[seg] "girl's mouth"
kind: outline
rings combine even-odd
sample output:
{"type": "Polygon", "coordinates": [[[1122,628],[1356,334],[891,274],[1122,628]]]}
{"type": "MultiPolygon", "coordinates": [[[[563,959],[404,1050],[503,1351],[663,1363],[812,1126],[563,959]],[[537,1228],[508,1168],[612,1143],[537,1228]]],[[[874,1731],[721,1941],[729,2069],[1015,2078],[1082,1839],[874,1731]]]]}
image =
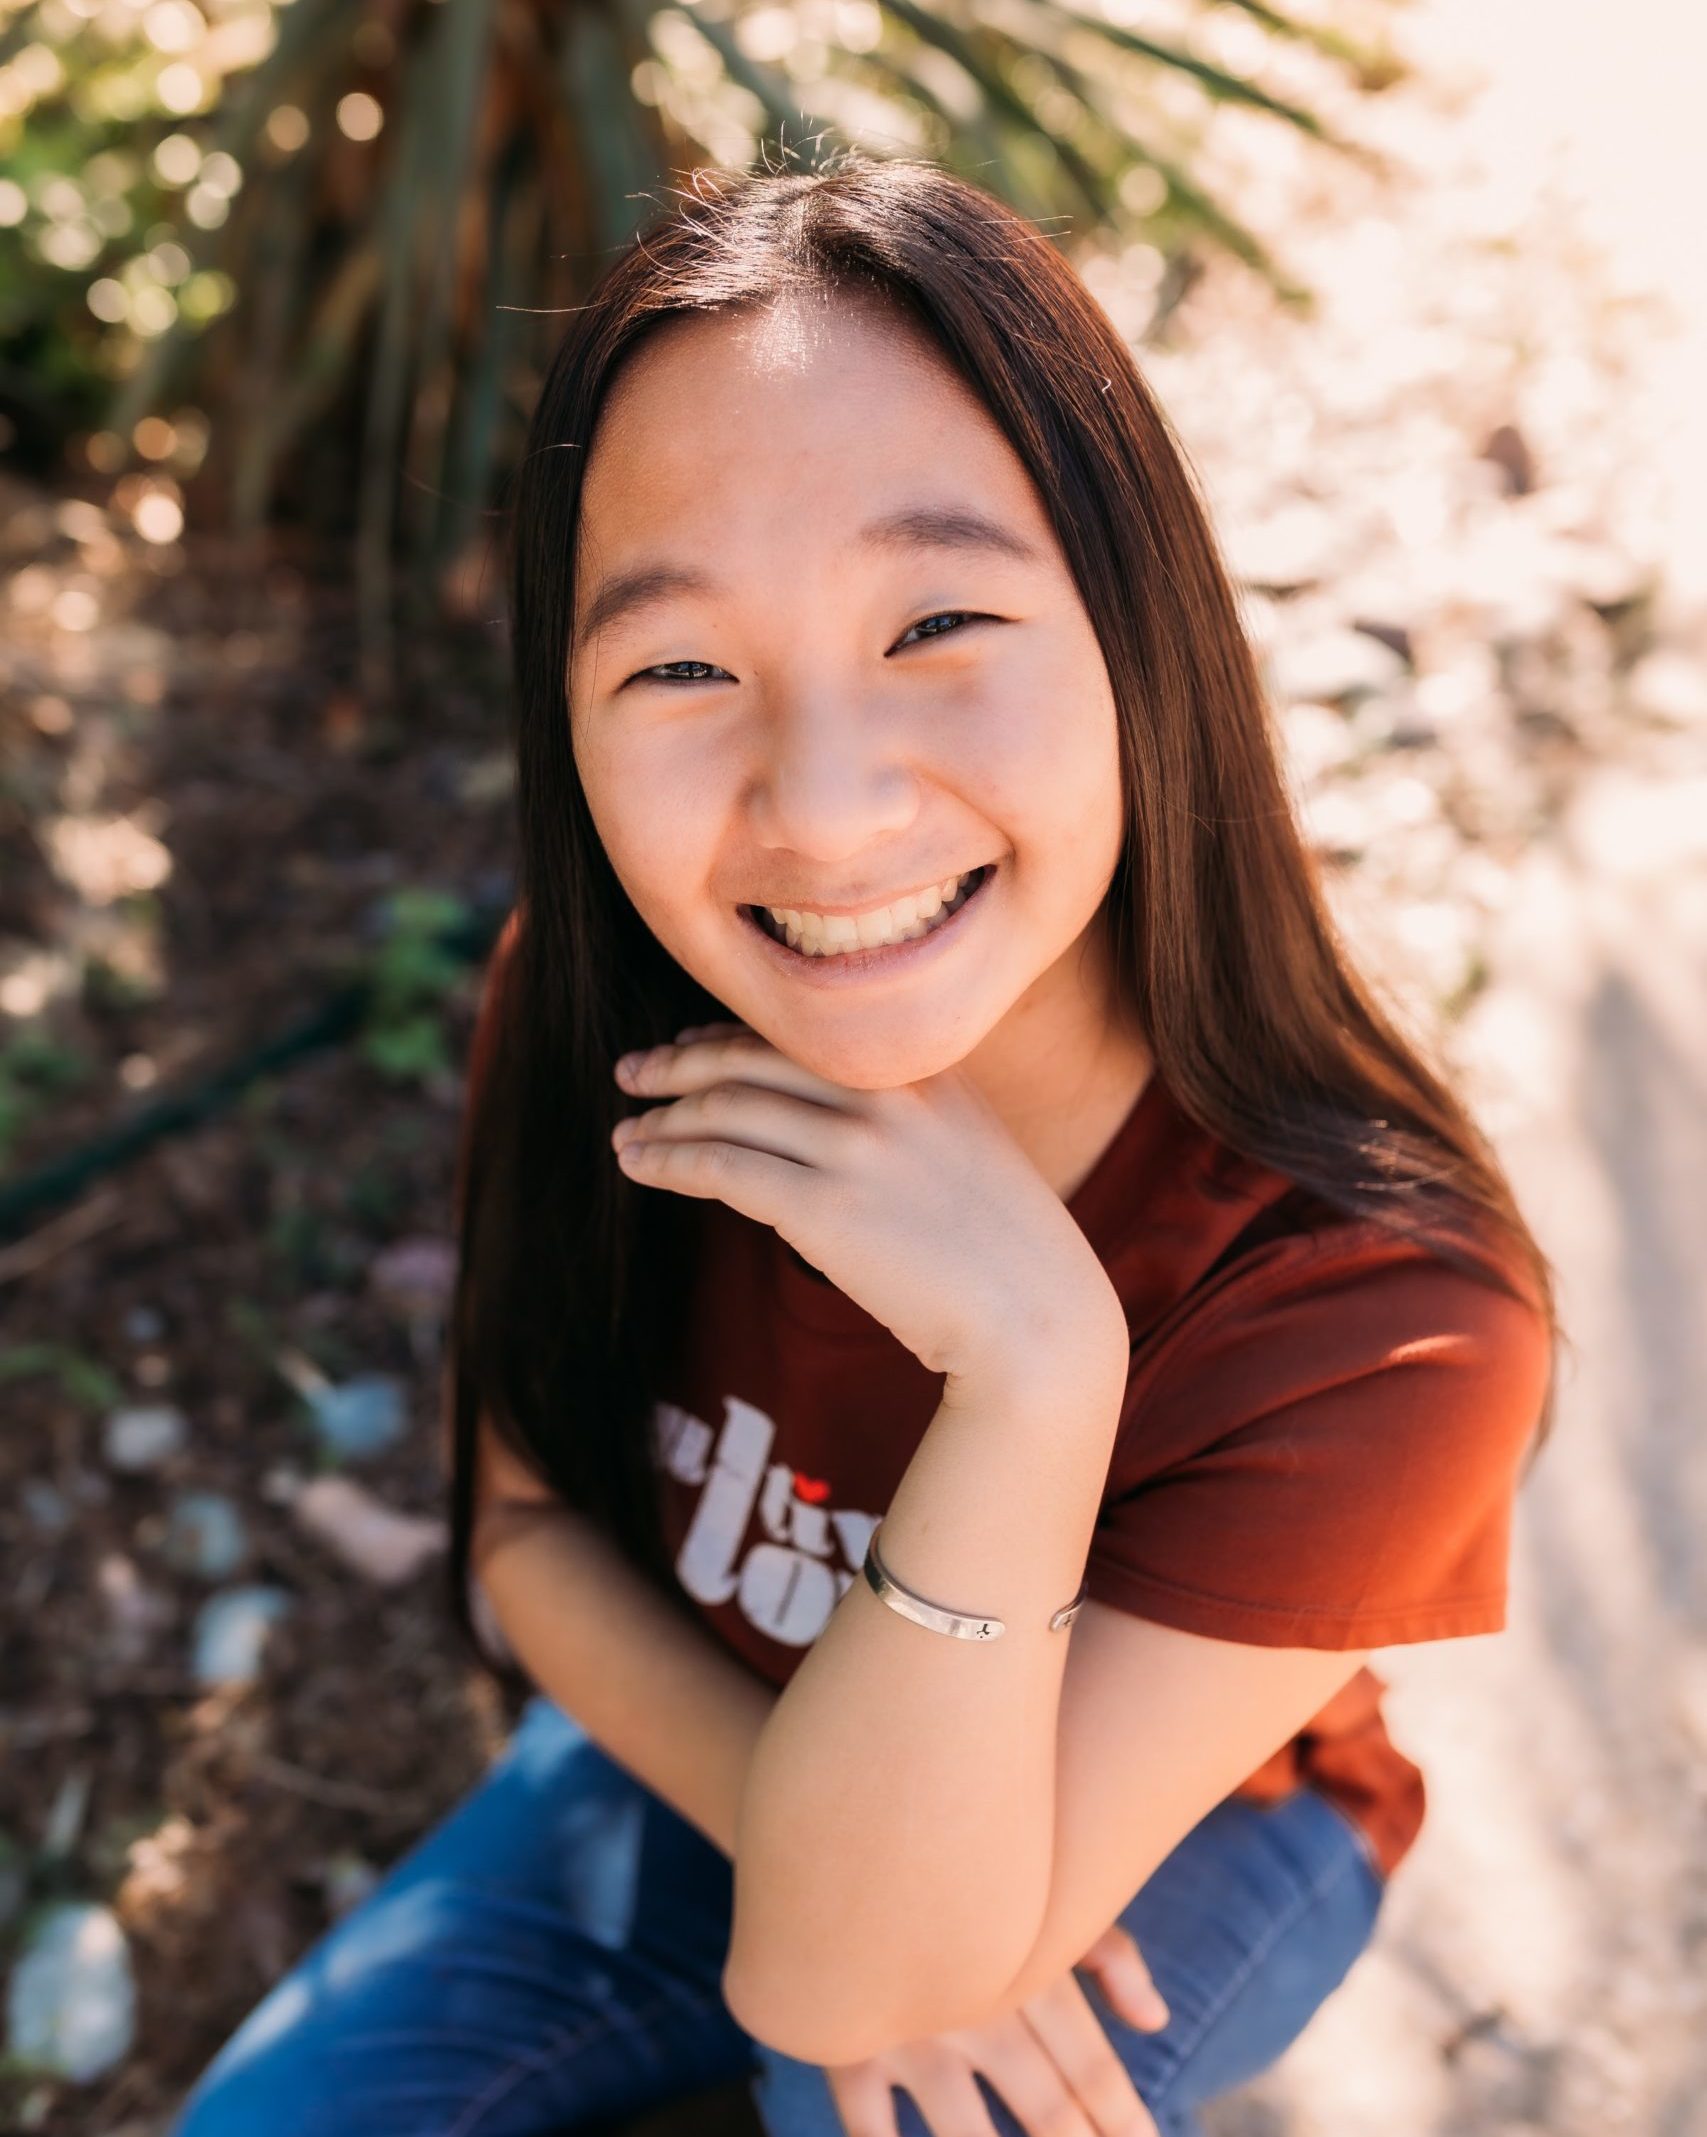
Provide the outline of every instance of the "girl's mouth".
{"type": "Polygon", "coordinates": [[[824,982],[907,969],[926,956],[936,956],[941,939],[964,931],[963,912],[980,896],[997,870],[992,862],[952,880],[952,895],[943,901],[940,886],[922,902],[932,909],[918,912],[903,930],[886,930],[893,938],[875,943],[847,940],[849,925],[838,921],[820,925],[813,917],[791,912],[779,921],[768,906],[741,905],[742,918],[798,976],[824,982]]]}

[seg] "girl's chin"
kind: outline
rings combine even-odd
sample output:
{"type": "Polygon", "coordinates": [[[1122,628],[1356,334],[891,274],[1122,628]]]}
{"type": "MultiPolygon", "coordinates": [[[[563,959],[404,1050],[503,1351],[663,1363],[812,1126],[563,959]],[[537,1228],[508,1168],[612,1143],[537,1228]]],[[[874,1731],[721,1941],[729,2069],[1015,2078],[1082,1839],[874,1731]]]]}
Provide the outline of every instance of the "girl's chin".
{"type": "Polygon", "coordinates": [[[873,1090],[900,1088],[957,1067],[972,1051],[961,1030],[951,1037],[882,1030],[881,1021],[873,1018],[869,1030],[824,1035],[799,1028],[773,1040],[780,1050],[812,1072],[848,1089],[873,1090]]]}

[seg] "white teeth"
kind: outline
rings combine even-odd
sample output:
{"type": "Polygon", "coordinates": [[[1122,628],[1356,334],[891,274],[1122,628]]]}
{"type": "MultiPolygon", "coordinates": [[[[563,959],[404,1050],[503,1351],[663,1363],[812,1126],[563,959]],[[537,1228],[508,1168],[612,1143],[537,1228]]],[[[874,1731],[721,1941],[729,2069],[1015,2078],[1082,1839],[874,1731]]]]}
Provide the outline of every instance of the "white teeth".
{"type": "Polygon", "coordinates": [[[978,871],[971,871],[862,916],[826,916],[791,908],[766,907],[777,928],[791,946],[808,956],[838,955],[860,948],[874,948],[917,939],[946,917],[946,909],[964,900],[964,893],[978,871]]]}

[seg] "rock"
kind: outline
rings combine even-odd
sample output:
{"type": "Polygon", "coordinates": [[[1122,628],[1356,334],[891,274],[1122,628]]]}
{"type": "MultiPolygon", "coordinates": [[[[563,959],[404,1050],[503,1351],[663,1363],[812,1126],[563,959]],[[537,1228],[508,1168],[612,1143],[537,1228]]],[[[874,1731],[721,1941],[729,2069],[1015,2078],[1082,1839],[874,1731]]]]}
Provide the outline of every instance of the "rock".
{"type": "Polygon", "coordinates": [[[1646,716],[1682,727],[1707,726],[1707,671],[1701,662],[1674,648],[1656,648],[1637,661],[1628,674],[1626,686],[1631,704],[1646,716]]]}
{"type": "Polygon", "coordinates": [[[1482,446],[1480,456],[1498,467],[1504,475],[1508,495],[1526,495],[1536,487],[1536,472],[1534,458],[1523,432],[1514,424],[1502,423],[1494,429],[1482,446]]]}
{"type": "Polygon", "coordinates": [[[20,1500],[33,1527],[41,1534],[51,1536],[63,1533],[70,1520],[70,1511],[64,1496],[52,1483],[42,1479],[26,1479],[20,1490],[20,1500]]]}
{"type": "Polygon", "coordinates": [[[1405,672],[1406,662],[1392,646],[1366,632],[1345,627],[1328,627],[1277,645],[1270,665],[1275,691],[1284,700],[1302,699],[1331,705],[1376,694],[1394,685],[1405,672]]]}
{"type": "Polygon", "coordinates": [[[304,1482],[303,1473],[293,1464],[280,1462],[270,1465],[263,1475],[260,1486],[262,1497],[272,1504],[287,1506],[293,1503],[304,1482]]]}
{"type": "Polygon", "coordinates": [[[447,1545],[447,1525],[439,1519],[400,1514],[350,1478],[328,1476],[311,1480],[298,1495],[293,1511],[300,1524],[354,1570],[381,1586],[393,1586],[408,1580],[447,1545]]]}
{"type": "Polygon", "coordinates": [[[56,1791],[44,1821],[40,1852],[44,1858],[64,1860],[72,1855],[85,1824],[94,1774],[92,1766],[82,1765],[73,1768],[66,1774],[56,1791]]]}
{"type": "Polygon", "coordinates": [[[1650,587],[1653,576],[1648,566],[1614,543],[1583,536],[1559,536],[1554,550],[1558,580],[1586,604],[1600,610],[1616,609],[1641,598],[1650,587]]]}
{"type": "Polygon", "coordinates": [[[1306,700],[1300,700],[1283,708],[1282,727],[1289,767],[1300,785],[1308,790],[1325,776],[1339,769],[1358,753],[1358,740],[1345,718],[1321,704],[1306,700]]]}
{"type": "Polygon", "coordinates": [[[1351,629],[1369,636],[1387,647],[1397,655],[1407,668],[1415,668],[1415,650],[1410,629],[1404,624],[1373,617],[1358,616],[1353,619],[1351,629]]]}
{"type": "Polygon", "coordinates": [[[36,1922],[12,1971],[7,2000],[7,2053],[24,2067],[86,2084],[114,2069],[129,2053],[135,2038],[136,1991],[127,1942],[119,1922],[107,1907],[87,1902],[61,1902],[49,1908],[36,1922]]]}
{"type": "Polygon", "coordinates": [[[105,1422],[102,1450],[109,1465],[121,1471],[139,1473],[156,1469],[184,1446],[188,1431],[182,1412],[170,1405],[133,1406],[113,1412],[105,1422]]]}
{"type": "Polygon", "coordinates": [[[418,1236],[397,1241],[383,1249],[375,1258],[370,1271],[370,1283],[376,1292],[413,1313],[439,1311],[448,1300],[454,1285],[457,1266],[457,1247],[449,1238],[418,1236]]]}
{"type": "Polygon", "coordinates": [[[1241,585],[1277,593],[1314,585],[1329,577],[1347,561],[1348,533],[1341,517],[1313,500],[1294,498],[1263,519],[1228,519],[1221,529],[1221,544],[1233,576],[1241,585]]]}
{"type": "Polygon", "coordinates": [[[111,1551],[103,1554],[96,1569],[96,1584],[107,1609],[110,1633],[106,1646],[109,1660],[120,1663],[133,1663],[142,1660],[154,1639],[171,1625],[174,1614],[171,1600],[142,1581],[135,1561],[123,1552],[111,1551]]]}
{"type": "Polygon", "coordinates": [[[1358,747],[1370,749],[1420,749],[1435,746],[1440,740],[1439,726],[1422,708],[1414,688],[1365,699],[1348,718],[1347,724],[1358,747]]]}
{"type": "Polygon", "coordinates": [[[178,1570],[209,1581],[227,1580],[240,1569],[250,1556],[249,1536],[235,1504],[223,1494],[202,1490],[186,1490],[176,1495],[170,1506],[162,1550],[166,1560],[178,1570]]]}
{"type": "Polygon", "coordinates": [[[401,1438],[408,1421],[403,1383],[390,1375],[368,1374],[343,1383],[327,1383],[304,1391],[323,1445],[343,1458],[360,1459],[382,1452],[401,1438]]]}
{"type": "Polygon", "coordinates": [[[329,1915],[335,1919],[343,1917],[368,1897],[381,1881],[381,1872],[359,1854],[345,1850],[329,1858],[319,1867],[322,1895],[329,1915]]]}
{"type": "Polygon", "coordinates": [[[250,1683],[258,1677],[265,1645],[273,1625],[289,1611],[294,1601],[288,1591],[262,1584],[224,1590],[209,1597],[197,1614],[192,1635],[192,1667],[197,1682],[205,1686],[250,1683]]]}

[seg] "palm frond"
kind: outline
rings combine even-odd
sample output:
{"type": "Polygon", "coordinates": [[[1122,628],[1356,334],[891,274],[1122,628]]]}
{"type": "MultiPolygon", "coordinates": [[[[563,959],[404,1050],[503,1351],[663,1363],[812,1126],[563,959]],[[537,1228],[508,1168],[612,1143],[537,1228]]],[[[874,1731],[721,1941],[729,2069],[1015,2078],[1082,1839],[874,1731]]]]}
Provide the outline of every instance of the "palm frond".
{"type": "MultiPolygon", "coordinates": [[[[876,0],[868,35],[845,41],[816,0],[390,0],[383,14],[338,0],[274,0],[272,48],[233,76],[205,120],[155,112],[113,132],[146,158],[168,130],[235,160],[243,179],[224,224],[180,230],[194,268],[229,275],[240,301],[211,322],[181,306],[170,326],[126,351],[104,422],[127,443],[141,417],[193,398],[213,411],[208,485],[238,528],[254,528],[285,506],[354,517],[365,677],[384,691],[398,559],[407,585],[429,583],[476,529],[519,430],[560,307],[576,302],[655,206],[665,176],[692,162],[799,158],[803,143],[926,144],[925,152],[997,192],[1055,238],[1095,228],[1226,250],[1294,302],[1303,297],[1252,231],[1194,173],[1195,144],[1165,83],[1190,85],[1207,129],[1226,111],[1294,129],[1333,154],[1359,154],[1304,103],[1205,55],[1188,36],[1107,20],[1085,0],[876,0]],[[356,138],[342,123],[354,89],[373,90],[384,119],[375,139],[356,138]],[[1136,167],[1160,177],[1160,207],[1128,208],[1136,167]],[[271,131],[285,106],[302,114],[296,146],[271,131]],[[322,464],[349,486],[320,502],[322,464]]],[[[1225,7],[1377,88],[1395,73],[1392,58],[1267,0],[1195,0],[1204,16],[1225,7]]],[[[175,204],[146,177],[137,194],[151,243],[175,204]]],[[[39,8],[25,8],[0,29],[0,48],[36,33],[39,8]]]]}

